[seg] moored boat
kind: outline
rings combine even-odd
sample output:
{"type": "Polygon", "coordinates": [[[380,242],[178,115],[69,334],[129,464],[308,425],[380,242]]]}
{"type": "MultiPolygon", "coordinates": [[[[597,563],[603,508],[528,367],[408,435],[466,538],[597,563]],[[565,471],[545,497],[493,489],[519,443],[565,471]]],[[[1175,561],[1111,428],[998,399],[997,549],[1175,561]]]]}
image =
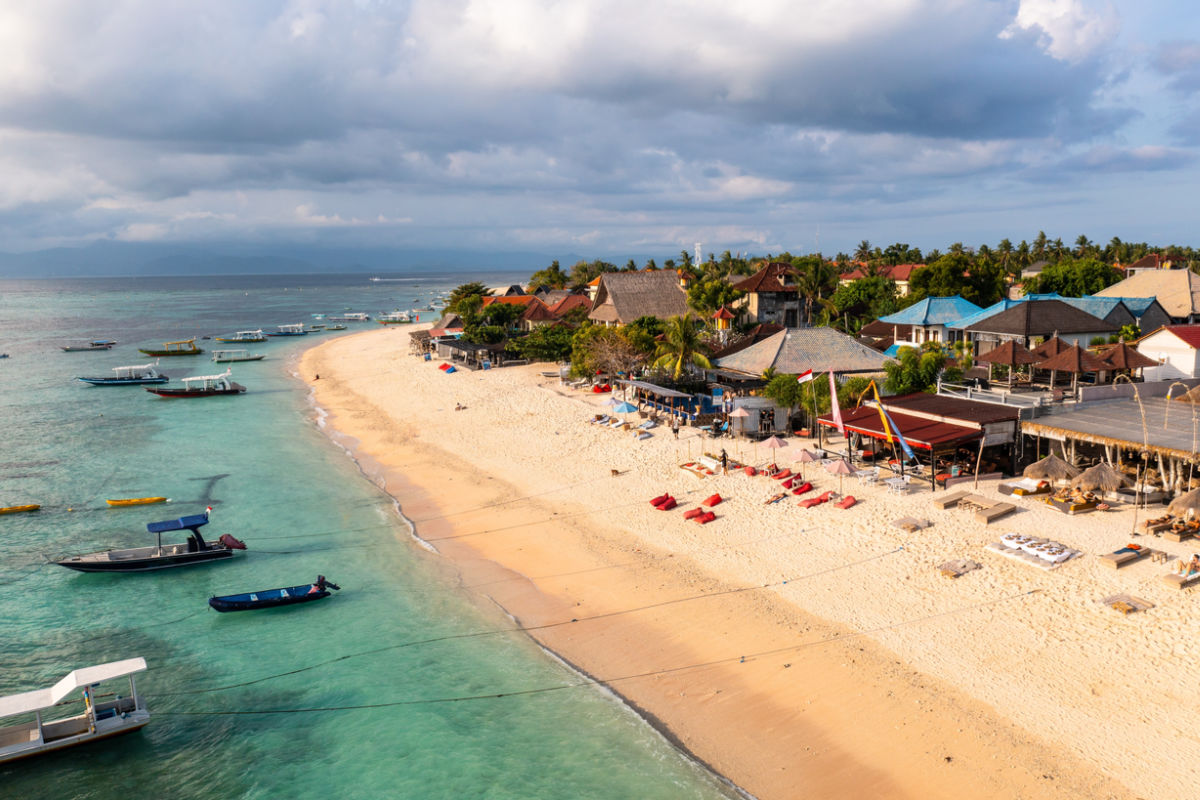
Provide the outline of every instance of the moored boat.
{"type": "Polygon", "coordinates": [[[220,375],[202,376],[194,376],[182,379],[183,387],[146,387],[146,391],[165,398],[186,398],[212,396],[233,395],[244,393],[247,388],[230,380],[231,371],[228,369],[220,375]]]}
{"type": "Polygon", "coordinates": [[[346,312],[340,315],[332,316],[327,317],[327,321],[344,323],[347,322],[365,322],[370,321],[370,315],[363,312],[346,312]]]}
{"type": "Polygon", "coordinates": [[[195,338],[191,339],[172,342],[165,342],[162,349],[139,349],[139,351],[147,355],[159,357],[180,356],[190,356],[202,354],[204,351],[195,345],[195,338]]]}
{"type": "Polygon", "coordinates": [[[80,572],[140,572],[205,563],[232,558],[236,550],[246,550],[246,545],[229,534],[224,534],[215,542],[207,542],[198,530],[209,522],[209,509],[204,514],[187,516],[176,519],[150,523],[146,525],[148,532],[157,534],[157,544],[153,546],[110,550],[69,557],[54,563],[80,572]],[[162,545],[162,532],[190,530],[186,543],[162,545]]]}
{"type": "Polygon", "coordinates": [[[219,363],[258,361],[265,358],[265,354],[252,354],[248,351],[243,349],[222,349],[220,350],[214,350],[212,356],[212,361],[219,363]]]}
{"type": "Polygon", "coordinates": [[[215,337],[215,341],[226,343],[261,343],[267,341],[267,337],[260,328],[255,330],[238,331],[231,336],[223,337],[215,337]]]}
{"type": "Polygon", "coordinates": [[[40,504],[24,504],[5,507],[0,507],[0,515],[23,513],[37,511],[41,508],[40,504]]]}
{"type": "Polygon", "coordinates": [[[384,325],[401,324],[409,323],[412,321],[408,313],[401,311],[394,311],[376,316],[376,321],[380,324],[384,325]]]}
{"type": "Polygon", "coordinates": [[[110,339],[96,339],[86,341],[86,343],[78,345],[69,345],[61,346],[61,350],[65,352],[76,352],[102,350],[109,350],[118,342],[110,339]]]}
{"type": "Polygon", "coordinates": [[[347,326],[343,324],[337,323],[338,324],[326,325],[325,328],[326,331],[340,331],[347,330],[347,326]]]}
{"type": "Polygon", "coordinates": [[[231,595],[209,597],[209,605],[218,612],[228,612],[272,608],[309,602],[326,598],[332,595],[329,589],[340,590],[340,586],[326,580],[323,575],[319,575],[317,581],[309,584],[231,595]]]}
{"type": "Polygon", "coordinates": [[[169,376],[158,372],[156,368],[158,365],[156,361],[152,364],[125,366],[111,368],[115,375],[111,377],[79,377],[75,380],[97,386],[110,386],[156,384],[165,383],[169,380],[169,376]]]}
{"type": "Polygon", "coordinates": [[[308,335],[303,323],[277,325],[277,330],[272,332],[267,332],[267,336],[275,337],[290,336],[299,336],[308,335]]]}
{"type": "Polygon", "coordinates": [[[159,496],[148,497],[121,499],[106,499],[106,503],[112,507],[123,507],[162,503],[167,502],[170,498],[159,496]]]}
{"type": "Polygon", "coordinates": [[[48,688],[0,697],[0,719],[34,716],[31,721],[25,720],[0,727],[0,763],[100,740],[140,729],[149,722],[150,715],[143,699],[137,692],[134,675],[147,669],[145,659],[138,657],[74,670],[48,688]],[[83,702],[83,712],[63,718],[44,719],[43,714],[61,713],[58,708],[71,702],[67,698],[75,692],[81,692],[77,702],[83,702]],[[124,677],[129,679],[129,695],[96,693],[97,684],[124,677]]]}

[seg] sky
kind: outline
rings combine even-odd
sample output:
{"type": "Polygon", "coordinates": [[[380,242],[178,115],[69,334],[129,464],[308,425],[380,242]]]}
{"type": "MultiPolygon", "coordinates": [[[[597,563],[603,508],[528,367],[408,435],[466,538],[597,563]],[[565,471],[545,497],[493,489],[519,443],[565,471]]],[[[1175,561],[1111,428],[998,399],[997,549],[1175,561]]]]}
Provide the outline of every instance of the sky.
{"type": "Polygon", "coordinates": [[[927,249],[1037,236],[1195,245],[1194,188],[1200,180],[1200,17],[1187,0],[649,0],[339,0],[162,2],[158,0],[9,0],[0,6],[0,251],[21,252],[106,241],[215,246],[276,244],[380,248],[670,257],[701,242],[705,253],[851,252],[862,239],[881,246],[898,241],[927,249]]]}

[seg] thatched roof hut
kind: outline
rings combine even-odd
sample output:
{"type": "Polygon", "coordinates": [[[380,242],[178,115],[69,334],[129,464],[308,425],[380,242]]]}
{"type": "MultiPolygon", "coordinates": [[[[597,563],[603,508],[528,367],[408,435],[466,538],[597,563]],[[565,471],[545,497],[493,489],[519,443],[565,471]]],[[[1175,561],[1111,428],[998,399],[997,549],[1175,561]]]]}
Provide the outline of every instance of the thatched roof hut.
{"type": "Polygon", "coordinates": [[[1123,486],[1127,483],[1126,477],[1108,463],[1102,462],[1082,472],[1071,481],[1071,486],[1087,490],[1113,491],[1123,486]]]}
{"type": "Polygon", "coordinates": [[[1200,489],[1194,489],[1174,499],[1168,506],[1168,512],[1173,515],[1182,516],[1186,515],[1190,510],[1193,514],[1200,513],[1200,489]]]}
{"type": "Polygon", "coordinates": [[[1073,478],[1081,473],[1079,469],[1055,455],[1051,454],[1046,457],[1026,467],[1022,473],[1026,477],[1041,480],[1064,480],[1073,478]]]}

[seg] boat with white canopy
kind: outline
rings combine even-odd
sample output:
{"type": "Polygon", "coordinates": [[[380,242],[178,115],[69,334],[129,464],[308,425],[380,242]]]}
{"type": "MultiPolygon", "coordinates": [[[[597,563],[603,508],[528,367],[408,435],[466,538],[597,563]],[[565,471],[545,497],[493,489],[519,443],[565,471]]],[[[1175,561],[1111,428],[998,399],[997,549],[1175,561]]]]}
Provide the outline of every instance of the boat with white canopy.
{"type": "Polygon", "coordinates": [[[215,341],[226,343],[261,343],[267,341],[267,337],[261,329],[252,330],[238,331],[231,336],[221,337],[215,337],[215,341]]]}
{"type": "Polygon", "coordinates": [[[0,726],[0,763],[103,739],[140,729],[150,721],[150,715],[142,697],[138,695],[134,675],[147,669],[145,659],[138,657],[74,670],[51,687],[0,697],[0,720],[33,716],[31,720],[0,726]],[[129,681],[129,695],[97,693],[99,683],[127,677],[129,681]],[[72,703],[67,699],[76,692],[81,694],[75,702],[83,703],[83,711],[70,716],[46,719],[72,703]]]}
{"type": "Polygon", "coordinates": [[[298,336],[307,335],[308,332],[303,323],[279,325],[276,331],[267,332],[267,336],[275,337],[288,336],[298,336]]]}
{"type": "Polygon", "coordinates": [[[245,550],[247,545],[229,534],[223,534],[215,541],[207,541],[198,529],[209,523],[209,510],[203,514],[186,516],[170,520],[148,523],[147,530],[157,536],[157,545],[103,551],[68,557],[53,563],[81,572],[140,572],[186,566],[234,558],[235,550],[245,550]],[[166,545],[162,544],[162,532],[189,531],[186,542],[166,545]]]}
{"type": "Polygon", "coordinates": [[[257,361],[265,359],[265,354],[252,354],[248,351],[244,349],[221,349],[212,351],[212,361],[219,363],[257,361]]]}
{"type": "Polygon", "coordinates": [[[111,368],[115,375],[111,377],[79,377],[75,380],[97,386],[116,386],[166,383],[170,377],[157,371],[158,361],[150,364],[122,366],[111,368]]]}
{"type": "Polygon", "coordinates": [[[183,387],[146,387],[146,391],[153,393],[165,398],[184,398],[227,395],[234,395],[246,392],[246,387],[231,380],[231,372],[228,368],[225,372],[219,375],[197,376],[182,378],[183,387]]]}

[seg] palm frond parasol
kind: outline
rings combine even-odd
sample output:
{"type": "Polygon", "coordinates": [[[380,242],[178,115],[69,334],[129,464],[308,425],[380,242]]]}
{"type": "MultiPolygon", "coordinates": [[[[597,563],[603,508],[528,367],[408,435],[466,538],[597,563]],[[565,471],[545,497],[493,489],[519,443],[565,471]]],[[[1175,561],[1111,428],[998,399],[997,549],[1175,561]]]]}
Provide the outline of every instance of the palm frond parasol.
{"type": "Polygon", "coordinates": [[[1080,474],[1080,470],[1054,454],[1050,455],[1026,467],[1023,472],[1023,476],[1039,480],[1064,480],[1072,478],[1080,474]]]}
{"type": "Polygon", "coordinates": [[[1074,478],[1071,482],[1071,486],[1080,488],[1086,491],[1096,490],[1111,491],[1126,485],[1128,478],[1105,461],[1085,470],[1074,478]]]}
{"type": "Polygon", "coordinates": [[[1200,489],[1194,489],[1176,498],[1168,505],[1168,513],[1178,516],[1184,516],[1189,512],[1196,513],[1200,512],[1200,489]]]}

